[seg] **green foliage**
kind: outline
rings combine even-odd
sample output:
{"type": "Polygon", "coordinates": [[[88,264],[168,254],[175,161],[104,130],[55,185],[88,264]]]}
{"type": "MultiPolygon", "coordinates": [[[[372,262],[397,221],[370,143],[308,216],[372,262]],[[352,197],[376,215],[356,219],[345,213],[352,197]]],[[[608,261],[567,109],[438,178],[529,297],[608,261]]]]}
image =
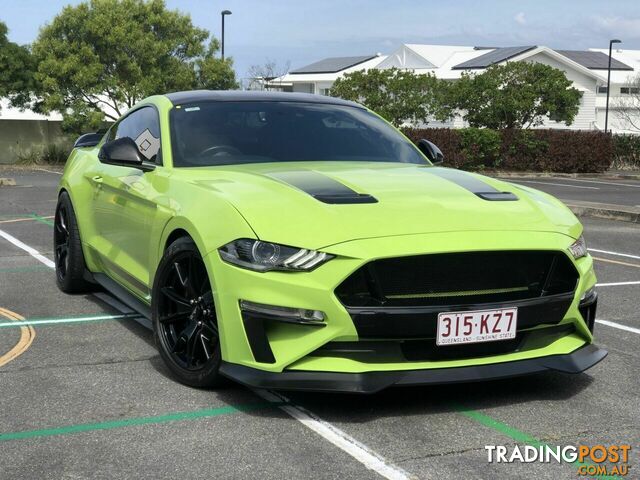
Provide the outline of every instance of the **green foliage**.
{"type": "Polygon", "coordinates": [[[70,144],[61,144],[53,143],[45,146],[35,146],[28,149],[17,152],[17,159],[16,163],[22,165],[45,165],[64,164],[66,161],[72,148],[70,144]]]}
{"type": "Polygon", "coordinates": [[[8,30],[5,24],[0,21],[0,97],[9,98],[11,104],[15,106],[19,106],[29,102],[31,93],[35,88],[34,72],[35,68],[35,62],[28,48],[9,41],[7,37],[8,30]]]}
{"type": "Polygon", "coordinates": [[[207,42],[210,33],[193,25],[189,16],[166,8],[163,0],[92,0],[73,6],[67,6],[47,25],[43,27],[32,49],[38,63],[36,76],[41,102],[35,107],[46,113],[52,111],[63,112],[66,128],[77,132],[87,128],[97,128],[105,119],[114,120],[144,97],[171,91],[204,88],[228,89],[237,87],[231,61],[214,58],[219,46],[216,39],[207,42]]]}
{"type": "Polygon", "coordinates": [[[462,112],[462,117],[473,127],[484,127],[498,129],[525,128],[541,125],[546,118],[570,125],[578,112],[581,94],[566,77],[563,71],[544,64],[525,62],[509,62],[502,65],[493,65],[481,74],[463,73],[459,81],[455,82],[451,90],[451,103],[462,112]]]}
{"type": "Polygon", "coordinates": [[[420,139],[425,138],[435,143],[442,151],[445,157],[445,166],[470,170],[496,169],[510,171],[558,172],[569,173],[604,172],[611,166],[614,153],[612,136],[602,132],[549,129],[523,130],[512,129],[502,130],[477,129],[473,128],[465,129],[427,128],[423,129],[403,129],[408,138],[417,143],[420,139]],[[496,153],[496,142],[499,148],[496,153]]]}
{"type": "Polygon", "coordinates": [[[468,159],[473,159],[474,164],[484,167],[497,167],[500,162],[501,136],[498,131],[487,129],[471,128],[467,128],[460,131],[462,154],[468,159]]]}
{"type": "Polygon", "coordinates": [[[632,169],[636,170],[640,169],[640,135],[628,135],[613,135],[614,151],[614,157],[613,168],[628,170],[632,169]]]}
{"type": "Polygon", "coordinates": [[[452,111],[443,104],[446,96],[446,85],[431,74],[417,75],[412,72],[392,68],[390,69],[371,69],[367,71],[357,71],[345,75],[334,83],[331,89],[331,96],[359,102],[379,114],[395,126],[400,126],[404,123],[427,123],[430,116],[439,120],[445,120],[451,116],[452,111]]]}

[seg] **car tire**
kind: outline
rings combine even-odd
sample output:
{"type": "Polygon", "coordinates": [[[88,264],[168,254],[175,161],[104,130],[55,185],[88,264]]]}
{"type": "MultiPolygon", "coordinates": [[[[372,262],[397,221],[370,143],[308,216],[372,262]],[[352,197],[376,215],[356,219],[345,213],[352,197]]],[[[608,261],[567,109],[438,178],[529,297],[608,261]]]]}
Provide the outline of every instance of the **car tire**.
{"type": "Polygon", "coordinates": [[[152,317],[155,342],[162,358],[170,371],[179,382],[192,387],[205,388],[218,387],[226,382],[220,374],[219,370],[222,359],[218,330],[218,325],[210,281],[201,255],[192,239],[188,237],[182,237],[173,242],[166,250],[156,272],[152,293],[152,317]]]}
{"type": "Polygon", "coordinates": [[[54,219],[54,233],[53,237],[54,251],[54,259],[56,274],[56,282],[60,290],[66,293],[85,293],[95,290],[95,285],[87,280],[85,274],[87,270],[82,248],[82,244],[74,209],[68,193],[63,191],[59,196],[54,219]]]}

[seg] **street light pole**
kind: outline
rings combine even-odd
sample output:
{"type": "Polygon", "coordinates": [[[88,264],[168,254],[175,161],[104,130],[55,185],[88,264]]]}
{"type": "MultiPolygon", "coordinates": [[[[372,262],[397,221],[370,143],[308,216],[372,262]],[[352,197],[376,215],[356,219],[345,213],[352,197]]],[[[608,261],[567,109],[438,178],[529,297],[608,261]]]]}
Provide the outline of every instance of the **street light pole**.
{"type": "Polygon", "coordinates": [[[225,45],[225,16],[230,14],[231,16],[232,12],[228,10],[223,10],[221,13],[222,26],[221,31],[221,57],[223,61],[224,59],[225,45]]]}
{"type": "Polygon", "coordinates": [[[608,68],[607,87],[607,91],[605,113],[605,125],[604,130],[606,134],[608,127],[609,100],[610,92],[611,61],[612,55],[612,45],[615,43],[621,43],[621,40],[617,39],[612,39],[609,43],[609,51],[608,68]]]}

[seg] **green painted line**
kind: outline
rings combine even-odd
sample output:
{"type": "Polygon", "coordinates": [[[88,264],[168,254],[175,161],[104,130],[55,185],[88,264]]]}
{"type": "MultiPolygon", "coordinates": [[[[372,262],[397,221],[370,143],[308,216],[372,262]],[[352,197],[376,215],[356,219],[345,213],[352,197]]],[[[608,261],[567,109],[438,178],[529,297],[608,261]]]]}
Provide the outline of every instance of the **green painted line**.
{"type": "Polygon", "coordinates": [[[94,322],[112,320],[120,320],[131,319],[140,317],[139,313],[129,313],[131,314],[109,315],[86,316],[74,317],[63,317],[41,318],[33,318],[20,321],[0,322],[0,328],[9,327],[35,326],[42,325],[65,324],[94,322]]]}
{"type": "Polygon", "coordinates": [[[46,219],[39,215],[35,213],[34,213],[27,215],[32,218],[36,221],[47,225],[53,228],[54,224],[51,220],[46,219]]]}
{"type": "MultiPolygon", "coordinates": [[[[485,426],[493,429],[521,443],[536,447],[546,446],[550,445],[537,439],[526,433],[516,429],[487,415],[475,410],[466,408],[458,405],[453,407],[461,414],[471,419],[476,421],[485,426]]],[[[605,475],[594,475],[591,477],[607,480],[617,479],[622,480],[622,477],[605,475]]],[[[570,463],[575,466],[588,466],[592,463],[575,461],[570,463]]]]}
{"type": "Polygon", "coordinates": [[[0,441],[6,441],[71,434],[89,431],[94,431],[107,430],[119,428],[152,424],[158,424],[179,421],[187,421],[257,410],[277,407],[285,404],[283,403],[261,402],[232,406],[226,406],[217,408],[183,412],[155,416],[143,417],[136,417],[95,423],[79,424],[50,428],[4,433],[0,434],[0,441]]]}

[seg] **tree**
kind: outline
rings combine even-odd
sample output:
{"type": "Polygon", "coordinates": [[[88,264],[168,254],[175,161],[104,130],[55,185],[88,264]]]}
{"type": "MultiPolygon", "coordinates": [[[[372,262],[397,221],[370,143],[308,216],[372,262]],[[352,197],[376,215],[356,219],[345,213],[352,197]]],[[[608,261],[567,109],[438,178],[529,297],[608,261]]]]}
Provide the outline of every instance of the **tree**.
{"type": "Polygon", "coordinates": [[[389,69],[371,69],[367,71],[358,71],[347,74],[336,80],[331,89],[331,96],[359,102],[376,112],[393,124],[398,127],[405,123],[427,123],[432,118],[443,121],[450,117],[452,111],[444,101],[446,94],[447,86],[445,82],[437,79],[431,74],[417,75],[410,71],[400,70],[396,68],[389,69]]]}
{"type": "Polygon", "coordinates": [[[222,60],[215,57],[219,43],[214,37],[209,41],[209,31],[195,27],[189,16],[176,11],[167,10],[163,0],[92,0],[75,6],[68,6],[42,29],[32,49],[38,65],[35,77],[39,85],[36,108],[44,112],[59,111],[64,115],[63,127],[74,132],[84,128],[95,128],[106,119],[115,120],[138,101],[147,96],[172,91],[199,88],[229,89],[237,87],[231,59],[222,60]]]}
{"type": "Polygon", "coordinates": [[[267,59],[265,63],[261,65],[257,64],[250,66],[247,73],[248,81],[248,90],[262,90],[269,89],[278,84],[270,84],[273,80],[287,74],[290,68],[290,61],[285,62],[282,66],[278,65],[276,61],[267,59]]]}
{"type": "Polygon", "coordinates": [[[621,89],[627,89],[625,93],[620,95],[613,103],[614,108],[612,112],[621,122],[626,130],[634,130],[640,132],[640,73],[635,76],[629,77],[625,85],[621,89]]]}
{"type": "Polygon", "coordinates": [[[12,106],[20,106],[28,102],[30,98],[30,94],[35,88],[34,72],[35,68],[35,63],[30,51],[26,46],[21,46],[8,40],[7,36],[8,30],[5,24],[0,21],[0,98],[8,98],[12,106]]]}
{"type": "Polygon", "coordinates": [[[452,104],[460,111],[463,118],[473,127],[484,127],[497,129],[510,128],[526,128],[541,125],[546,118],[570,125],[578,112],[581,94],[572,84],[563,71],[541,63],[519,62],[509,62],[502,65],[493,65],[481,74],[463,73],[452,89],[452,104]]]}

